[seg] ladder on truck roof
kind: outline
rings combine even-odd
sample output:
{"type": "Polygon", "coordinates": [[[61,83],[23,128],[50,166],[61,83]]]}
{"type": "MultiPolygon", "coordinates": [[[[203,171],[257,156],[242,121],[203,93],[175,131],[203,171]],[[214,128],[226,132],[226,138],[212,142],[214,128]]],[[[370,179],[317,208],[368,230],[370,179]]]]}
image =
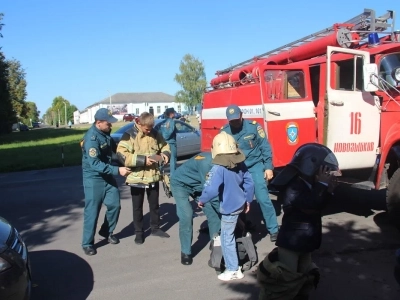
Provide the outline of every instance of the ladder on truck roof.
{"type": "MultiPolygon", "coordinates": [[[[370,32],[382,32],[391,26],[391,35],[393,36],[394,32],[395,18],[395,11],[390,10],[384,15],[377,17],[375,15],[375,11],[371,9],[364,9],[364,12],[343,23],[345,25],[350,24],[354,24],[351,31],[356,32],[360,35],[360,40],[361,40],[367,37],[370,32]],[[392,22],[388,23],[391,18],[392,22]]],[[[241,67],[263,58],[278,54],[282,52],[287,51],[306,43],[328,36],[334,32],[339,24],[336,24],[332,26],[300,39],[265,53],[222,70],[216,72],[216,75],[227,73],[239,67],[241,67]]]]}

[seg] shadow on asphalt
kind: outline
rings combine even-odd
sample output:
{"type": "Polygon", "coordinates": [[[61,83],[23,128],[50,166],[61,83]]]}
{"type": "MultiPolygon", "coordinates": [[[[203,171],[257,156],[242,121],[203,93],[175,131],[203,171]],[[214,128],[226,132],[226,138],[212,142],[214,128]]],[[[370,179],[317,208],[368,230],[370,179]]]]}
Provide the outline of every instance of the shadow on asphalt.
{"type": "Polygon", "coordinates": [[[25,173],[21,174],[20,180],[11,180],[2,188],[2,198],[0,202],[0,214],[16,227],[23,237],[25,242],[29,248],[50,243],[62,231],[81,218],[84,205],[84,197],[82,185],[82,177],[81,173],[71,172],[71,168],[61,168],[44,170],[33,173],[28,179],[25,173]],[[49,184],[47,180],[49,175],[53,177],[49,184]],[[70,188],[72,184],[75,188],[70,188]],[[55,218],[59,221],[54,222],[55,218]]]}
{"type": "MultiPolygon", "coordinates": [[[[161,203],[159,211],[160,211],[160,227],[163,231],[168,232],[168,230],[176,224],[179,220],[176,214],[176,209],[175,204],[167,203],[161,203]]],[[[135,230],[133,222],[130,223],[118,233],[115,234],[119,239],[123,239],[128,238],[135,235],[135,230]]],[[[143,229],[145,238],[151,234],[150,221],[150,214],[146,213],[143,217],[143,229]]],[[[106,241],[102,240],[96,244],[96,247],[100,247],[106,245],[106,241]]],[[[149,204],[145,198],[144,206],[149,204]]]]}
{"type": "Polygon", "coordinates": [[[44,251],[33,251],[29,253],[32,272],[32,282],[33,284],[31,300],[43,300],[47,299],[68,300],[84,300],[88,298],[93,288],[94,277],[93,272],[89,264],[83,259],[72,253],[60,250],[46,250],[44,251]]]}
{"type": "Polygon", "coordinates": [[[400,299],[400,287],[396,282],[394,277],[395,257],[395,250],[400,247],[400,236],[398,231],[387,222],[386,212],[375,214],[374,221],[380,224],[378,231],[365,227],[361,228],[357,222],[352,220],[340,223],[330,222],[324,226],[324,231],[321,248],[313,253],[313,259],[320,269],[321,279],[318,288],[313,294],[313,299],[382,299],[400,299]]]}
{"type": "Polygon", "coordinates": [[[254,271],[246,271],[248,272],[244,272],[245,278],[239,281],[233,281],[226,283],[221,283],[227,286],[226,287],[233,291],[237,294],[237,296],[228,298],[224,298],[224,300],[258,300],[259,298],[259,288],[257,283],[252,283],[254,278],[256,278],[256,272],[254,271]],[[251,281],[249,282],[245,282],[247,278],[253,278],[248,281],[251,281]]]}

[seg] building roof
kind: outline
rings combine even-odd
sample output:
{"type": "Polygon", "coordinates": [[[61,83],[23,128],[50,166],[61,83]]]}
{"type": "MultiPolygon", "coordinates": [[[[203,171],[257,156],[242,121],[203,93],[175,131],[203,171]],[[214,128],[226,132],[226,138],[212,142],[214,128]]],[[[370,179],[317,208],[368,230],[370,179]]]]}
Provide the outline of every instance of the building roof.
{"type": "MultiPolygon", "coordinates": [[[[169,103],[175,101],[175,97],[165,93],[161,92],[149,92],[145,93],[117,93],[111,96],[111,102],[118,104],[139,103],[169,103]]],[[[96,103],[97,104],[110,104],[110,97],[108,97],[96,103]]]]}

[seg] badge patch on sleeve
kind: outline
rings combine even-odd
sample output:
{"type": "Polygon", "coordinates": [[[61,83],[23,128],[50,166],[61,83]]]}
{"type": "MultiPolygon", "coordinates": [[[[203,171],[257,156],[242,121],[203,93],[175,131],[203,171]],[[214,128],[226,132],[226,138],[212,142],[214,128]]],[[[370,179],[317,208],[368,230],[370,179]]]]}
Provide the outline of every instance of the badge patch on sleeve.
{"type": "Polygon", "coordinates": [[[96,157],[97,155],[97,150],[94,148],[90,148],[89,151],[89,156],[92,157],[96,157]]]}
{"type": "Polygon", "coordinates": [[[260,126],[258,126],[257,129],[257,131],[259,135],[261,138],[265,138],[265,133],[262,127],[260,126]]]}

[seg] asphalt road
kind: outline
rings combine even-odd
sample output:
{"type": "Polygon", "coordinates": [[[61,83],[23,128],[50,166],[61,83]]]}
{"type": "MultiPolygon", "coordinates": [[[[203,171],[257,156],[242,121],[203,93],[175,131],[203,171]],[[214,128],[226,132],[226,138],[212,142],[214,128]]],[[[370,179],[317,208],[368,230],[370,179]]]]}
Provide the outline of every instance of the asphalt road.
{"type": "MultiPolygon", "coordinates": [[[[98,254],[92,257],[85,256],[80,246],[82,230],[82,217],[84,202],[81,167],[67,167],[47,170],[0,174],[0,214],[14,224],[21,233],[29,248],[33,275],[33,300],[90,299],[100,300],[119,299],[257,299],[258,291],[254,269],[245,273],[245,278],[239,281],[225,283],[218,280],[214,271],[206,265],[209,257],[208,236],[197,232],[200,227],[205,225],[206,218],[201,215],[194,218],[194,262],[192,266],[180,265],[180,252],[178,232],[178,225],[173,198],[167,199],[161,192],[160,202],[163,228],[172,236],[168,239],[147,237],[144,244],[139,246],[134,243],[130,194],[120,177],[122,205],[121,215],[116,232],[121,241],[120,245],[109,245],[100,236],[96,235],[98,254]]],[[[313,292],[311,299],[317,300],[350,299],[400,299],[399,287],[393,278],[394,250],[400,247],[400,234],[388,224],[384,207],[384,191],[376,192],[357,190],[342,186],[337,190],[334,202],[327,210],[323,219],[324,231],[322,247],[312,255],[321,271],[322,277],[317,290],[313,292]]],[[[266,233],[257,203],[253,203],[250,215],[258,230],[253,234],[260,261],[274,248],[266,233]]],[[[145,224],[149,224],[148,207],[145,206],[145,224]]],[[[103,220],[104,208],[99,219],[103,220]]]]}

